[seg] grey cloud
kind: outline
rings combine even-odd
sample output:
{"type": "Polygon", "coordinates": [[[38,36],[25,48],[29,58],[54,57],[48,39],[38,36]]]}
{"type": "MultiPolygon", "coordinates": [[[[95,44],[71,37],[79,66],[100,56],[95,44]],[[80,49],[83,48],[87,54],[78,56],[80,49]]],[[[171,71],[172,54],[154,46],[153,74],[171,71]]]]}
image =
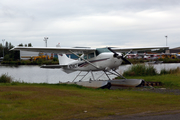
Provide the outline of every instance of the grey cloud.
{"type": "Polygon", "coordinates": [[[53,46],[60,42],[66,46],[77,46],[77,44],[83,45],[83,43],[88,45],[97,46],[118,45],[122,46],[129,45],[145,45],[143,44],[161,45],[164,41],[164,35],[170,35],[169,39],[172,39],[170,45],[173,46],[177,45],[177,39],[179,39],[179,23],[180,17],[177,15],[180,11],[179,7],[180,1],[178,0],[132,0],[37,0],[26,1],[18,0],[15,1],[11,0],[1,0],[0,3],[0,30],[2,37],[6,39],[16,45],[23,42],[28,42],[32,41],[32,44],[38,46],[43,46],[43,40],[42,40],[44,36],[49,36],[49,46],[53,46]],[[151,41],[151,43],[147,42],[151,41]]]}

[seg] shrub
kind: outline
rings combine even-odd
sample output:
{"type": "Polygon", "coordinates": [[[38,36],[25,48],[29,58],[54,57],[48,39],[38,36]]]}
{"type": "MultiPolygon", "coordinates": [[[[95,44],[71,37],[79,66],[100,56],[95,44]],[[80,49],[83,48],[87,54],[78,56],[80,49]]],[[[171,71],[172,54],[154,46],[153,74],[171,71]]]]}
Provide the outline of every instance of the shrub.
{"type": "Polygon", "coordinates": [[[4,75],[1,75],[0,79],[0,83],[11,83],[12,82],[12,78],[6,74],[2,74],[4,75]]]}
{"type": "Polygon", "coordinates": [[[147,66],[143,64],[144,65],[136,64],[138,65],[134,65],[131,67],[126,71],[125,71],[123,75],[126,76],[144,76],[157,75],[157,73],[156,69],[152,66],[149,65],[147,66]]]}
{"type": "Polygon", "coordinates": [[[3,61],[10,61],[10,57],[7,53],[7,55],[5,55],[3,61]]]}
{"type": "Polygon", "coordinates": [[[53,61],[58,61],[58,58],[53,58],[53,61]]]}

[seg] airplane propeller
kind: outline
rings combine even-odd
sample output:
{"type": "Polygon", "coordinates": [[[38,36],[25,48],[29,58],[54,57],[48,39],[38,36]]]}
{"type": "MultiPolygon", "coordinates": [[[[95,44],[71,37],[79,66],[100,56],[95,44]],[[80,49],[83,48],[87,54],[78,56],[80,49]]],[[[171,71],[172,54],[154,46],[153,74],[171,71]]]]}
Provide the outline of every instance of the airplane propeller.
{"type": "Polygon", "coordinates": [[[114,51],[109,47],[107,48],[113,53],[114,53],[113,57],[115,57],[119,59],[121,58],[122,60],[129,64],[133,64],[131,62],[126,59],[123,55],[120,55],[114,51]]]}

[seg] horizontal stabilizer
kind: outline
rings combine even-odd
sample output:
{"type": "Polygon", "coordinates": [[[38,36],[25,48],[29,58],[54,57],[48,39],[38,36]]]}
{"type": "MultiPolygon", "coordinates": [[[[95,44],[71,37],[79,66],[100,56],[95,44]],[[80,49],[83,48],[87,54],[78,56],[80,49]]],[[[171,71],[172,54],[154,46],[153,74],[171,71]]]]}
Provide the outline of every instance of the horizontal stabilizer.
{"type": "Polygon", "coordinates": [[[42,68],[46,68],[55,69],[59,69],[68,65],[44,65],[40,67],[42,68]]]}

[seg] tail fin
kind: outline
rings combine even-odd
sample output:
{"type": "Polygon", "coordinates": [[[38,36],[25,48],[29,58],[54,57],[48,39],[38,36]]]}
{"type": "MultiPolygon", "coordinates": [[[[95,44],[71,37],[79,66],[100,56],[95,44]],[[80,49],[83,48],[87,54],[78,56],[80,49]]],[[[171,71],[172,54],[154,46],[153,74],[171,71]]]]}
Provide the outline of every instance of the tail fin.
{"type": "Polygon", "coordinates": [[[66,65],[71,64],[71,63],[76,61],[76,60],[68,58],[66,55],[67,54],[58,54],[59,64],[60,65],[66,65]]]}

